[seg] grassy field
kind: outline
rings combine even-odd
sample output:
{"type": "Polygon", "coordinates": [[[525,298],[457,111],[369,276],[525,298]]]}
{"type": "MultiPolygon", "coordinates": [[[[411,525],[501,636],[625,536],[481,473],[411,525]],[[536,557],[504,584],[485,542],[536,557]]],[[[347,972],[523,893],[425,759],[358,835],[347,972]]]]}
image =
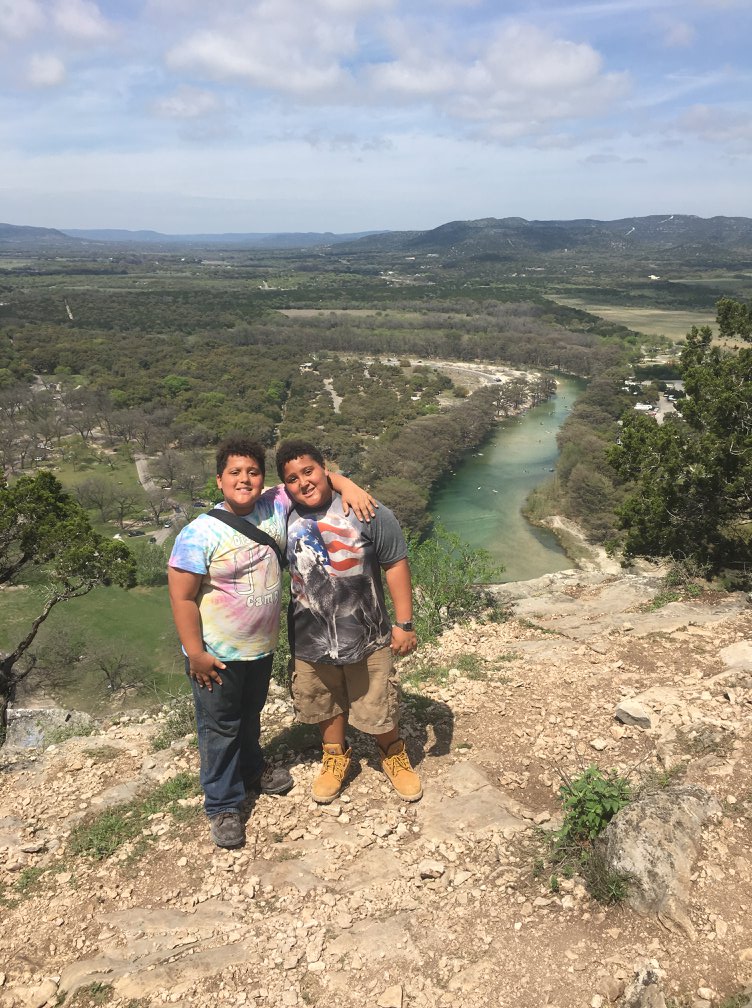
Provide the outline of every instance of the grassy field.
{"type": "Polygon", "coordinates": [[[620,324],[643,334],[663,336],[675,342],[683,340],[693,325],[700,327],[706,325],[714,326],[716,314],[703,312],[644,308],[632,308],[624,306],[600,305],[576,298],[564,298],[557,295],[556,300],[562,304],[587,311],[608,321],[620,324]]]}
{"type": "Polygon", "coordinates": [[[135,463],[127,451],[115,451],[93,448],[82,443],[77,434],[64,441],[63,457],[56,462],[55,473],[66,489],[74,489],[79,485],[94,476],[104,475],[118,486],[140,498],[144,493],[137,475],[135,463]]]}
{"type": "MultiPolygon", "coordinates": [[[[186,690],[186,686],[178,644],[173,626],[166,587],[125,589],[112,588],[95,590],[85,597],[58,604],[42,627],[33,648],[40,654],[39,666],[50,664],[53,670],[50,675],[42,674],[35,679],[44,688],[50,686],[66,705],[93,713],[106,711],[113,701],[103,672],[94,667],[91,658],[96,654],[123,655],[129,660],[125,680],[138,679],[148,685],[117,699],[138,707],[154,706],[166,694],[186,690]],[[68,651],[86,657],[72,667],[59,659],[68,651]]],[[[27,630],[33,618],[41,609],[45,592],[42,585],[0,591],[3,618],[0,627],[0,649],[15,645],[27,630]]]]}
{"type": "Polygon", "coordinates": [[[307,308],[279,309],[279,313],[289,318],[302,318],[335,315],[333,316],[371,317],[376,316],[381,317],[385,320],[422,320],[427,316],[426,312],[399,310],[392,310],[373,307],[375,308],[337,308],[329,309],[307,308]]]}

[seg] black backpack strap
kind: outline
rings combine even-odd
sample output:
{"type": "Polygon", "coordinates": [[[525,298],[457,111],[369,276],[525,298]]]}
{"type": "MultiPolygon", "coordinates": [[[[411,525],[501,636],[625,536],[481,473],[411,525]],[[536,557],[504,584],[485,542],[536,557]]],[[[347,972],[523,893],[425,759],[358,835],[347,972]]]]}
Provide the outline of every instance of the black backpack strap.
{"type": "Polygon", "coordinates": [[[285,558],[276,540],[252,523],[224,509],[215,508],[205,513],[211,517],[219,520],[250,539],[273,550],[281,567],[285,567],[285,558]]]}

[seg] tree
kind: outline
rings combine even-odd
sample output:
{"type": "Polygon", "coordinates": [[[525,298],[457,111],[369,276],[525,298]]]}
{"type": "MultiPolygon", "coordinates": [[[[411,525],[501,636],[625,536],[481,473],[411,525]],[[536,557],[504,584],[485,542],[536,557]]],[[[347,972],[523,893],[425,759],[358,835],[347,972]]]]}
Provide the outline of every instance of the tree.
{"type": "MultiPolygon", "coordinates": [[[[625,554],[687,558],[717,570],[730,562],[749,562],[752,558],[749,524],[752,520],[752,349],[727,350],[713,344],[710,327],[692,328],[680,359],[686,394],[680,418],[669,417],[661,427],[648,418],[631,415],[625,417],[620,444],[611,449],[610,459],[621,478],[629,483],[629,492],[618,513],[624,533],[625,554]]],[[[752,342],[748,308],[721,298],[718,317],[725,336],[752,342]]]]}
{"type": "Polygon", "coordinates": [[[108,521],[112,510],[114,493],[111,480],[103,476],[93,476],[79,483],[76,489],[76,494],[81,505],[86,509],[97,509],[102,522],[108,521]]]}
{"type": "Polygon", "coordinates": [[[143,504],[142,496],[132,489],[126,486],[121,486],[116,484],[113,488],[112,497],[112,510],[117,524],[120,530],[124,530],[127,518],[134,518],[136,510],[143,504]]]}
{"type": "Polygon", "coordinates": [[[160,524],[163,515],[172,507],[169,490],[163,490],[158,486],[154,488],[146,491],[146,506],[155,524],[160,524]]]}
{"type": "Polygon", "coordinates": [[[177,478],[184,464],[184,459],[181,454],[171,449],[169,449],[161,454],[155,459],[149,461],[149,469],[153,477],[161,480],[171,487],[177,478]]]}
{"type": "Polygon", "coordinates": [[[429,528],[430,518],[427,512],[428,500],[428,491],[417,486],[413,483],[398,476],[388,476],[378,481],[372,486],[372,493],[394,512],[401,526],[413,532],[423,533],[429,528]]]}
{"type": "Polygon", "coordinates": [[[90,656],[89,661],[90,666],[97,671],[102,673],[106,681],[106,688],[114,693],[126,690],[140,683],[139,674],[139,664],[136,659],[128,650],[125,643],[121,641],[98,647],[97,652],[90,656]]]}
{"type": "Polygon", "coordinates": [[[454,622],[478,614],[479,594],[477,585],[490,582],[503,571],[503,565],[494,562],[486,551],[474,549],[461,541],[459,537],[437,525],[430,536],[421,542],[417,536],[408,536],[408,557],[411,569],[414,593],[414,620],[419,639],[424,641],[433,639],[454,622]]]}
{"type": "Polygon", "coordinates": [[[106,539],[92,529],[85,511],[69,496],[51,473],[42,471],[35,477],[22,477],[12,486],[0,483],[0,584],[19,579],[34,568],[40,571],[45,580],[45,598],[41,611],[33,620],[26,634],[12,650],[0,657],[0,730],[5,726],[8,705],[18,683],[34,668],[35,660],[29,651],[41,626],[57,604],[87,594],[98,585],[114,584],[130,588],[135,582],[135,562],[126,544],[106,539]]]}

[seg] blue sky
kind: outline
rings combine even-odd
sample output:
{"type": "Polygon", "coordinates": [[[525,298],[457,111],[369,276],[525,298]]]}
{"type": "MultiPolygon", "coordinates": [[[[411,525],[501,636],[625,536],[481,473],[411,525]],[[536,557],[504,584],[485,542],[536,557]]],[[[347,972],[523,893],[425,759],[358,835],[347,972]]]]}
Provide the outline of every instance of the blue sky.
{"type": "Polygon", "coordinates": [[[752,59],[752,3],[748,0],[605,0],[518,2],[507,0],[146,0],[0,0],[0,221],[41,226],[150,228],[171,233],[239,231],[347,231],[430,228],[453,219],[518,216],[530,219],[613,218],[653,213],[752,216],[752,59]]]}

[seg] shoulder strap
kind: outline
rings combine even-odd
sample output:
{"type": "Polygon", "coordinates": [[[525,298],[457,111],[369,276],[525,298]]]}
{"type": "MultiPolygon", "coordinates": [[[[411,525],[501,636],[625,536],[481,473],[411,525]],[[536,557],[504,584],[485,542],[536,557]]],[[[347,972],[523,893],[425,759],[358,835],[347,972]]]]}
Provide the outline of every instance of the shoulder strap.
{"type": "Polygon", "coordinates": [[[252,523],[224,509],[215,508],[205,513],[212,517],[224,523],[253,541],[271,548],[274,552],[281,567],[285,567],[285,559],[277,542],[264,531],[252,523]]]}

